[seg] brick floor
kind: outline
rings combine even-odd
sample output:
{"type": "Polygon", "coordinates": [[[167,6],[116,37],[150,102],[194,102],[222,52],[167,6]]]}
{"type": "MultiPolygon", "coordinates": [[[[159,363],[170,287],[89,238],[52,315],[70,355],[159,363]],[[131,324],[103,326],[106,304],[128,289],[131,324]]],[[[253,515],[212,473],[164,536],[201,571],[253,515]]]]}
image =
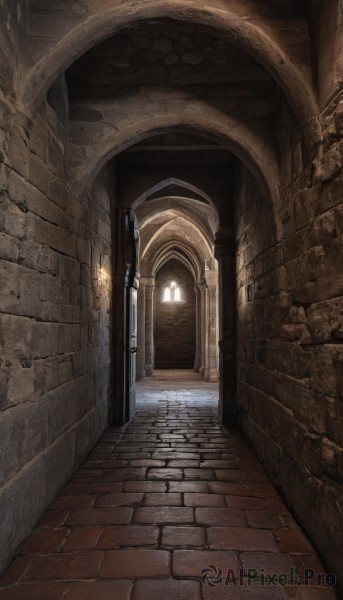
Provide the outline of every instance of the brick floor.
{"type": "Polygon", "coordinates": [[[155,580],[142,580],[137,582],[133,596],[133,600],[158,600],[163,598],[173,600],[201,600],[201,594],[200,583],[189,580],[178,581],[180,580],[165,580],[161,581],[155,580]]]}
{"type": "Polygon", "coordinates": [[[0,579],[0,600],[148,600],[153,599],[226,600],[335,600],[334,589],[322,586],[262,586],[258,580],[248,587],[247,575],[251,570],[267,573],[287,573],[292,569],[301,581],[306,567],[320,572],[326,572],[310,543],[290,514],[243,437],[237,432],[222,429],[217,422],[216,411],[218,390],[216,385],[203,382],[199,376],[189,371],[157,372],[137,386],[138,408],[135,418],[126,428],[107,430],[81,468],[59,494],[21,549],[19,555],[0,579]],[[241,577],[241,585],[233,585],[232,577],[241,577]]]}

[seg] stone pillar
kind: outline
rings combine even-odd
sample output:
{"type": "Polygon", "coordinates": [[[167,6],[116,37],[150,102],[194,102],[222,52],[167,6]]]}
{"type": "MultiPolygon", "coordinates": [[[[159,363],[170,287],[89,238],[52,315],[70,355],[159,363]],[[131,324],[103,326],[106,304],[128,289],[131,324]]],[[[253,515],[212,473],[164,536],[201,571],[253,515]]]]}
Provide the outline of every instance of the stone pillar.
{"type": "Polygon", "coordinates": [[[201,316],[201,365],[199,371],[200,375],[204,376],[206,367],[206,320],[207,316],[206,309],[206,286],[203,282],[199,285],[200,291],[200,302],[201,306],[200,310],[201,316]]]}
{"type": "Polygon", "coordinates": [[[200,289],[197,287],[195,287],[196,309],[196,351],[194,367],[194,372],[199,372],[201,365],[201,300],[200,289]]]}
{"type": "Polygon", "coordinates": [[[205,306],[205,313],[203,325],[205,334],[204,338],[204,354],[205,352],[204,361],[204,365],[205,367],[203,375],[204,379],[208,381],[209,375],[208,353],[209,343],[209,330],[208,326],[209,322],[209,291],[206,285],[204,294],[205,306]]]}
{"type": "Polygon", "coordinates": [[[237,426],[236,401],[236,296],[235,239],[230,229],[226,230],[221,229],[216,236],[215,251],[215,256],[219,264],[219,339],[220,361],[219,368],[220,378],[219,417],[221,422],[226,425],[233,427],[237,426]]]}
{"type": "Polygon", "coordinates": [[[208,300],[207,321],[206,325],[207,329],[207,365],[205,373],[205,378],[212,383],[218,381],[217,347],[217,296],[218,272],[214,270],[209,270],[205,272],[205,276],[208,292],[207,296],[208,300]]]}
{"type": "Polygon", "coordinates": [[[148,278],[146,283],[145,304],[145,371],[145,375],[148,376],[152,375],[153,371],[154,363],[154,317],[153,304],[154,296],[155,282],[154,278],[148,278]]]}
{"type": "Polygon", "coordinates": [[[115,321],[113,332],[113,371],[114,375],[113,382],[113,403],[111,407],[111,420],[114,425],[119,426],[126,422],[126,393],[125,388],[126,366],[125,343],[126,301],[125,279],[127,270],[126,263],[126,209],[122,207],[114,208],[112,205],[112,218],[113,222],[112,233],[112,246],[115,258],[113,265],[112,280],[112,308],[115,321]]]}
{"type": "Polygon", "coordinates": [[[136,377],[137,381],[144,379],[145,375],[145,331],[146,325],[145,304],[145,299],[146,285],[145,281],[142,277],[140,280],[140,285],[138,289],[137,308],[137,338],[136,373],[136,377]]]}

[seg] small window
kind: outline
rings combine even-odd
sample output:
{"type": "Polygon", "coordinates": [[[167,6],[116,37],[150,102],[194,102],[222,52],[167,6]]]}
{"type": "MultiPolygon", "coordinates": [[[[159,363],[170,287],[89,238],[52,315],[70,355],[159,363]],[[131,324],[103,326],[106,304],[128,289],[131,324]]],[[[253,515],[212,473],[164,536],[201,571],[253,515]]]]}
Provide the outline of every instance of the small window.
{"type": "Polygon", "coordinates": [[[181,290],[180,288],[175,281],[172,281],[169,286],[164,289],[163,297],[163,301],[166,302],[181,302],[181,290]]]}
{"type": "Polygon", "coordinates": [[[165,288],[164,292],[164,296],[163,301],[168,302],[171,300],[171,292],[170,288],[166,287],[168,288],[165,288]]]}

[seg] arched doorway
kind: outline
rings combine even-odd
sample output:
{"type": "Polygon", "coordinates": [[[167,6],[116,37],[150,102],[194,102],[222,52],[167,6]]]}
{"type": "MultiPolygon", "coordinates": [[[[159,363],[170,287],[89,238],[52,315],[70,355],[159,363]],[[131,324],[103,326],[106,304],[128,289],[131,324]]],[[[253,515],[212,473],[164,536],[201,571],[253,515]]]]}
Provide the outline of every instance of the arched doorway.
{"type": "Polygon", "coordinates": [[[157,271],[156,276],[154,306],[154,364],[156,369],[193,369],[195,361],[196,347],[196,311],[195,284],[194,279],[188,269],[177,260],[171,259],[157,271]]]}

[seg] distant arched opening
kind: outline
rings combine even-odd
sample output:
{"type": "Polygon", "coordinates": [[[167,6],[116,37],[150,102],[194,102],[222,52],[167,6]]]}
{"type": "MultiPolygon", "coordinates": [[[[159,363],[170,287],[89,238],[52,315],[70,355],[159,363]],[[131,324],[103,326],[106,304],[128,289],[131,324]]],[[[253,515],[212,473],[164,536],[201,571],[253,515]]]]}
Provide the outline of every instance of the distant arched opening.
{"type": "Polygon", "coordinates": [[[190,271],[179,260],[171,259],[158,270],[156,277],[154,307],[154,334],[155,356],[155,369],[193,369],[195,360],[196,344],[196,316],[195,281],[190,271]]]}

